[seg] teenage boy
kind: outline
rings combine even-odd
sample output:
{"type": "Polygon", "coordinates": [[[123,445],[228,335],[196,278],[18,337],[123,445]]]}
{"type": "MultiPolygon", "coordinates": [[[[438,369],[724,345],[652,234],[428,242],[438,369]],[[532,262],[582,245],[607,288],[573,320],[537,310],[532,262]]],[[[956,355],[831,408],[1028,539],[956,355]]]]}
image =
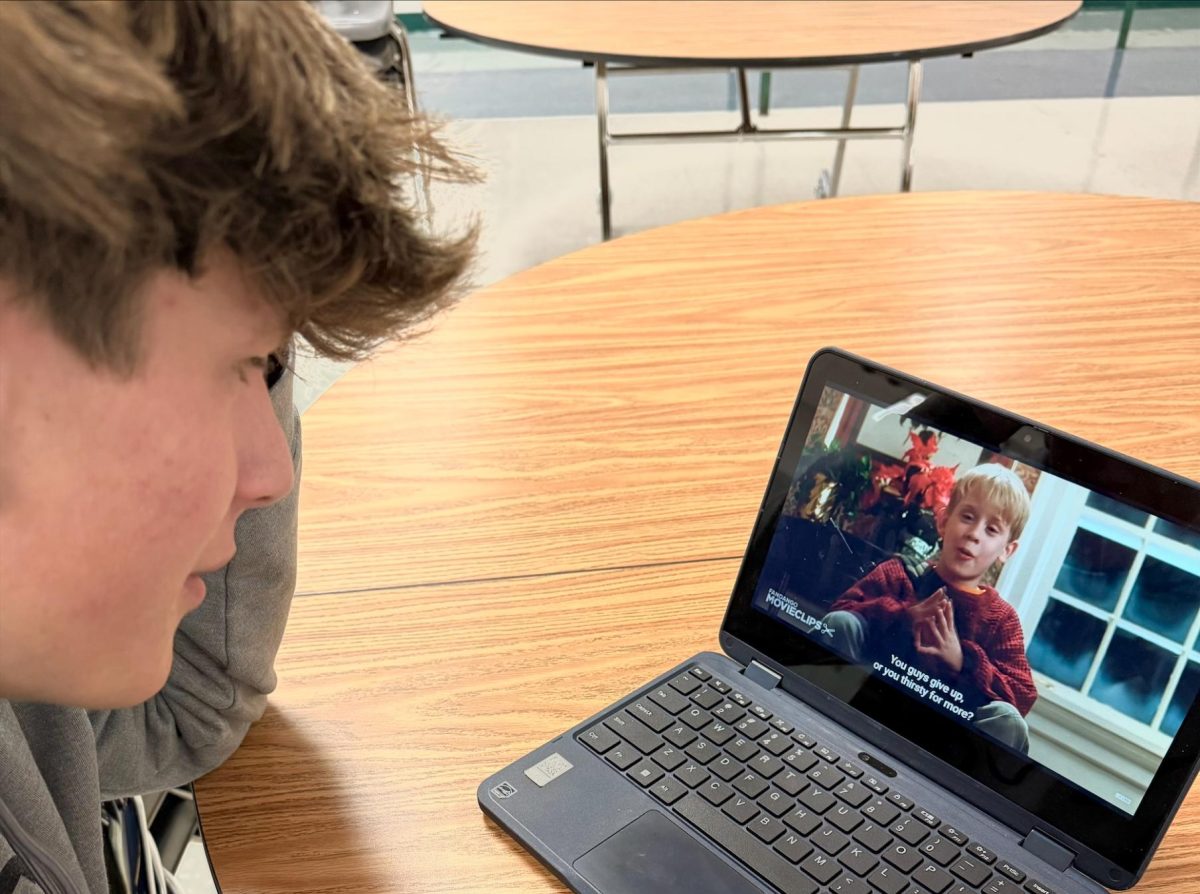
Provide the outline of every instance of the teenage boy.
{"type": "Polygon", "coordinates": [[[894,667],[893,656],[905,666],[918,668],[964,696],[961,703],[944,695],[950,703],[973,715],[968,721],[980,731],[1024,753],[1028,750],[1028,728],[1024,719],[1038,696],[1025,652],[1024,635],[1014,608],[981,579],[993,565],[1013,556],[1030,511],[1029,495],[1017,474],[998,464],[983,464],[968,471],[957,479],[946,511],[936,523],[942,546],[934,562],[918,569],[897,558],[884,561],[836,600],[823,621],[834,630],[832,646],[856,662],[894,667]]]}
{"type": "Polygon", "coordinates": [[[421,232],[409,187],[425,167],[446,176],[467,175],[421,120],[409,120],[397,95],[374,81],[356,55],[305,3],[131,2],[0,3],[0,752],[0,891],[108,892],[100,825],[100,800],[181,785],[221,764],[264,710],[293,589],[300,441],[287,366],[293,333],[330,358],[357,358],[444,304],[469,256],[469,240],[439,240],[421,232]]]}

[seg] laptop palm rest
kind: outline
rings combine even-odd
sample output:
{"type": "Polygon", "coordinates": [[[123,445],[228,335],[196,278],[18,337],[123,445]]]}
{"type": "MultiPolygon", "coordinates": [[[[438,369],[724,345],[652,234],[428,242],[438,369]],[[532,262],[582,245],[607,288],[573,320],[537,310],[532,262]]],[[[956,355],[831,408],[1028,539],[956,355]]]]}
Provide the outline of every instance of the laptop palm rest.
{"type": "Polygon", "coordinates": [[[573,867],[603,894],[644,894],[650,890],[658,894],[760,894],[761,889],[741,875],[685,831],[656,811],[649,811],[576,860],[573,867]]]}

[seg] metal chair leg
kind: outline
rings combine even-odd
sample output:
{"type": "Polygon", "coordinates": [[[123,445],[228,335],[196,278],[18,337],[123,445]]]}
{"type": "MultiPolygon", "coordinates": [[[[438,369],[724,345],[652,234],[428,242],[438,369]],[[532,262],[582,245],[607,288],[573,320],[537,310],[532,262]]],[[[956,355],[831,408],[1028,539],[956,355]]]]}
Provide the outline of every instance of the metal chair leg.
{"type": "Polygon", "coordinates": [[[607,64],[603,61],[597,61],[595,67],[595,83],[598,132],[599,167],[602,237],[605,242],[611,238],[611,201],[609,181],[608,150],[609,141],[608,112],[607,64]]]}
{"type": "Polygon", "coordinates": [[[901,184],[901,192],[911,192],[912,172],[911,154],[922,76],[921,61],[913,60],[909,64],[906,106],[906,118],[904,126],[901,184]]]}
{"type": "MultiPolygon", "coordinates": [[[[855,101],[860,69],[859,65],[853,65],[849,71],[849,77],[841,121],[841,128],[846,130],[850,125],[854,101],[855,101]]],[[[829,196],[833,197],[838,194],[847,140],[843,138],[838,140],[829,186],[829,196]]]]}

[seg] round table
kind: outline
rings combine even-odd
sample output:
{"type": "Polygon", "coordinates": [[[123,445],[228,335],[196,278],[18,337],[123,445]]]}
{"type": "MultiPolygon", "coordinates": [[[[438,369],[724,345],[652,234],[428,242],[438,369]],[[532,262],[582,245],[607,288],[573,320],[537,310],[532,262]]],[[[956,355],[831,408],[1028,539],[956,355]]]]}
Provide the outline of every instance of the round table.
{"type": "MultiPolygon", "coordinates": [[[[1197,479],[1200,465],[1200,204],[1099,196],[1016,193],[944,193],[865,197],[764,208],[678,224],[589,248],[524,272],[468,297],[424,336],[350,372],[306,414],[299,590],[277,665],[280,682],[266,715],[229,762],[195,787],[211,862],[225,892],[562,891],[561,885],[478,812],[474,789],[484,777],[696,651],[716,647],[716,632],[806,360],[818,347],[834,344],[1197,479]]],[[[1184,804],[1139,892],[1178,892],[1183,879],[1200,876],[1200,795],[1184,804]]]]}
{"type": "Polygon", "coordinates": [[[425,16],[449,33],[499,47],[584,60],[595,65],[603,239],[612,234],[608,147],[617,142],[659,142],[680,139],[835,139],[838,143],[831,172],[818,188],[822,195],[837,195],[847,139],[902,139],[901,192],[911,189],[911,149],[920,91],[921,59],[974,52],[1027,40],[1060,27],[1081,9],[1081,0],[744,0],[691,0],[682,3],[659,0],[589,0],[583,3],[536,0],[424,0],[425,16]],[[736,129],[614,133],[609,128],[608,76],[677,68],[706,68],[731,68],[737,71],[741,119],[736,129]],[[851,70],[839,128],[765,127],[751,119],[746,69],[846,66],[851,70]],[[900,60],[909,61],[905,121],[895,127],[850,127],[860,65],[900,60]]]}

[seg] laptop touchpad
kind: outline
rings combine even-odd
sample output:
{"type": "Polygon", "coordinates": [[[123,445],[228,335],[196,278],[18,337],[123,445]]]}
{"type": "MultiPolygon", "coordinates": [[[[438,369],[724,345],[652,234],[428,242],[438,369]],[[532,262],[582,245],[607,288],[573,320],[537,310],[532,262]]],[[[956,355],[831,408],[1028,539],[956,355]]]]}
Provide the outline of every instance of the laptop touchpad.
{"type": "Polygon", "coordinates": [[[758,894],[762,889],[750,882],[688,834],[658,812],[651,810],[575,861],[574,868],[604,894],[643,894],[652,890],[656,894],[758,894]]]}

